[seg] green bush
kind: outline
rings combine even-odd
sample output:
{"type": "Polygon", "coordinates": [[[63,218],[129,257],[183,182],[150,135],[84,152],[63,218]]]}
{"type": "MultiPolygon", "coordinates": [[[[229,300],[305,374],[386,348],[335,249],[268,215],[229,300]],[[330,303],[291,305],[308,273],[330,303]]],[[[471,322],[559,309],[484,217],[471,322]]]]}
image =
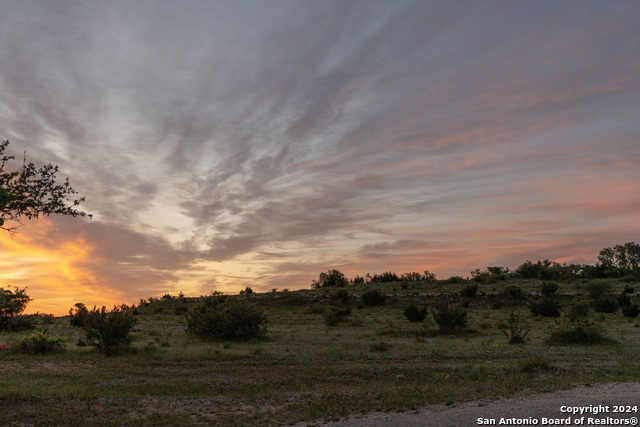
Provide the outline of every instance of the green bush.
{"type": "Polygon", "coordinates": [[[352,285],[353,284],[364,284],[365,282],[365,278],[361,276],[357,275],[351,280],[352,285]]]}
{"type": "Polygon", "coordinates": [[[369,276],[371,283],[385,283],[398,282],[402,280],[396,273],[388,271],[381,274],[374,274],[373,276],[369,276]]]}
{"type": "Polygon", "coordinates": [[[468,283],[461,291],[461,296],[467,298],[475,298],[477,294],[478,289],[478,285],[474,283],[468,283]]]}
{"type": "Polygon", "coordinates": [[[536,316],[538,315],[548,317],[560,317],[560,306],[558,300],[553,296],[546,296],[541,299],[537,301],[532,301],[529,305],[532,315],[536,316]]]}
{"type": "Polygon", "coordinates": [[[187,331],[203,339],[219,341],[245,341],[250,339],[263,337],[266,333],[266,316],[263,311],[250,301],[243,299],[230,300],[224,295],[216,294],[202,298],[185,316],[187,321],[187,331]]]}
{"type": "Polygon", "coordinates": [[[628,306],[632,303],[631,299],[628,294],[624,293],[620,293],[616,298],[618,305],[618,306],[623,308],[628,306]]]}
{"type": "Polygon", "coordinates": [[[336,291],[336,293],[332,295],[332,299],[339,302],[339,303],[346,304],[349,302],[349,294],[347,290],[346,289],[343,289],[336,291]]]}
{"type": "Polygon", "coordinates": [[[346,319],[351,313],[351,308],[347,307],[341,307],[333,305],[328,307],[327,307],[323,314],[324,321],[327,326],[335,326],[340,323],[346,320],[346,319]]]}
{"type": "Polygon", "coordinates": [[[565,316],[571,321],[576,321],[580,319],[586,318],[591,312],[591,300],[581,300],[571,304],[565,311],[565,316]]]}
{"type": "Polygon", "coordinates": [[[9,317],[5,319],[4,324],[1,330],[8,332],[12,332],[28,330],[35,329],[37,321],[39,316],[34,314],[29,315],[17,315],[9,317]]]}
{"type": "Polygon", "coordinates": [[[499,293],[500,298],[506,303],[513,304],[517,303],[526,299],[524,292],[520,286],[516,285],[506,285],[499,293]]]}
{"type": "Polygon", "coordinates": [[[546,370],[550,368],[550,364],[548,360],[542,357],[537,357],[533,356],[519,363],[520,370],[524,373],[531,373],[537,371],[546,370]]]}
{"type": "Polygon", "coordinates": [[[448,303],[444,302],[436,305],[432,310],[432,316],[439,328],[439,331],[446,334],[459,331],[465,329],[468,323],[467,312],[465,309],[460,306],[450,306],[448,303]]]}
{"type": "Polygon", "coordinates": [[[36,330],[33,334],[12,341],[11,350],[13,352],[24,354],[43,354],[58,351],[62,351],[66,349],[66,341],[64,337],[60,336],[54,337],[50,336],[47,330],[36,330]]]}
{"type": "Polygon", "coordinates": [[[554,282],[544,282],[541,288],[542,295],[546,297],[550,297],[556,294],[559,288],[558,284],[554,282]]]}
{"type": "Polygon", "coordinates": [[[42,323],[46,325],[50,325],[54,322],[55,318],[55,317],[53,314],[37,313],[42,323]]]}
{"type": "Polygon", "coordinates": [[[371,289],[364,292],[361,296],[362,303],[366,306],[379,306],[384,305],[386,299],[384,294],[379,291],[375,289],[371,289]]]}
{"type": "Polygon", "coordinates": [[[616,300],[612,297],[602,296],[592,301],[594,311],[600,313],[615,313],[618,309],[618,304],[616,300]]]}
{"type": "Polygon", "coordinates": [[[328,287],[345,287],[348,285],[348,281],[343,273],[336,269],[333,269],[326,272],[319,273],[319,279],[312,281],[312,289],[318,289],[328,287]]]}
{"type": "Polygon", "coordinates": [[[95,306],[92,310],[89,310],[81,303],[75,305],[75,309],[70,309],[70,324],[84,331],[86,336],[86,342],[81,341],[79,344],[85,344],[96,347],[100,351],[107,355],[113,355],[130,350],[130,345],[132,338],[130,334],[131,330],[136,323],[136,320],[132,312],[124,305],[114,307],[112,311],[107,311],[105,306],[98,310],[95,306]]]}
{"type": "Polygon", "coordinates": [[[407,319],[412,322],[421,322],[425,320],[427,313],[427,307],[423,306],[422,308],[418,308],[416,304],[412,303],[405,308],[403,312],[407,319]]]}
{"type": "Polygon", "coordinates": [[[550,333],[549,340],[551,343],[560,344],[597,344],[609,342],[611,341],[603,335],[600,328],[592,322],[582,319],[580,320],[572,321],[568,321],[553,328],[550,333]]]}
{"type": "Polygon", "coordinates": [[[640,309],[638,305],[634,303],[633,304],[629,304],[629,305],[622,308],[622,312],[623,316],[631,318],[635,318],[639,316],[640,314],[640,309]]]}
{"type": "Polygon", "coordinates": [[[591,299],[596,300],[602,297],[606,294],[613,292],[615,286],[610,282],[605,282],[595,281],[587,284],[587,290],[591,299]]]}
{"type": "Polygon", "coordinates": [[[450,284],[459,284],[466,283],[467,281],[467,280],[460,276],[453,276],[445,280],[445,283],[450,284]]]}
{"type": "Polygon", "coordinates": [[[509,276],[509,272],[508,268],[497,266],[487,267],[487,271],[481,271],[481,269],[477,269],[471,272],[472,280],[476,282],[481,282],[487,284],[492,284],[498,282],[496,281],[505,280],[509,276]]]}

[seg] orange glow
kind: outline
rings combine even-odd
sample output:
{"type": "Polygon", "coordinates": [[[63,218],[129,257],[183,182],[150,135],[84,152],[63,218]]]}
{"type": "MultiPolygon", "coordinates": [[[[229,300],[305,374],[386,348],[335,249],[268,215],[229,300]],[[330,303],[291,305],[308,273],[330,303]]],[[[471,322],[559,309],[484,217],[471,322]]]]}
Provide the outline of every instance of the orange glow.
{"type": "Polygon", "coordinates": [[[81,235],[74,235],[65,240],[56,240],[52,237],[55,231],[51,222],[45,219],[29,222],[28,227],[22,228],[13,236],[5,232],[0,234],[0,261],[3,267],[0,276],[0,286],[27,288],[32,299],[27,308],[27,313],[41,312],[64,316],[75,303],[84,302],[88,305],[108,305],[123,302],[122,297],[97,276],[90,267],[90,263],[94,258],[93,249],[81,235]]]}

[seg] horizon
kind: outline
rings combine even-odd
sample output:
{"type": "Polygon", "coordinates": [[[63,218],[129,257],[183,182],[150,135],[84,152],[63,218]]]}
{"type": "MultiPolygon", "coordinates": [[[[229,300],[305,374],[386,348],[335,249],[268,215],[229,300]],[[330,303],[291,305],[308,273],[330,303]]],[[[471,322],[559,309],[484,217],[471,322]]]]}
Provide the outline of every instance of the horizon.
{"type": "Polygon", "coordinates": [[[204,295],[216,290],[233,294],[249,286],[256,291],[308,289],[321,272],[336,268],[349,277],[368,273],[430,271],[441,279],[496,265],[513,269],[526,261],[549,260],[560,263],[595,264],[600,249],[640,239],[640,151],[638,143],[640,132],[640,5],[632,1],[538,2],[313,1],[123,2],[92,4],[31,0],[0,3],[0,62],[10,65],[0,70],[0,141],[10,140],[6,153],[17,157],[5,169],[17,170],[23,157],[39,166],[52,162],[86,201],[79,207],[94,219],[54,216],[28,221],[12,236],[0,232],[0,286],[26,288],[33,299],[26,311],[65,314],[76,302],[106,307],[167,294],[204,295]]]}

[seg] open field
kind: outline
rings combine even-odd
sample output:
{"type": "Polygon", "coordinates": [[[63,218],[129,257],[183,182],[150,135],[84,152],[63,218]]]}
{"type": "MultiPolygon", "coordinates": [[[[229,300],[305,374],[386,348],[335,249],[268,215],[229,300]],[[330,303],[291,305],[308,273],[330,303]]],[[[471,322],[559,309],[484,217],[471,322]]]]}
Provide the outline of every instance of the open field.
{"type": "MultiPolygon", "coordinates": [[[[326,326],[322,313],[335,301],[336,288],[252,294],[248,298],[264,309],[269,320],[267,338],[246,342],[206,342],[185,333],[185,318],[174,313],[175,299],[158,300],[146,307],[139,307],[134,334],[134,354],[105,357],[91,349],[74,345],[82,335],[69,325],[69,317],[55,318],[47,327],[51,334],[67,336],[68,351],[41,356],[0,352],[0,425],[13,425],[273,425],[338,420],[348,415],[378,411],[403,411],[434,403],[450,404],[470,400],[507,397],[515,393],[559,390],[582,384],[637,381],[640,376],[640,325],[637,318],[624,317],[619,309],[613,313],[591,313],[589,317],[611,341],[595,345],[561,345],[548,343],[549,332],[562,318],[532,317],[527,303],[540,298],[541,281],[529,280],[479,284],[477,297],[465,299],[458,295],[467,283],[417,282],[367,285],[387,295],[384,306],[362,306],[359,299],[366,285],[348,286],[351,315],[336,326],[326,326]],[[433,306],[437,301],[466,302],[470,330],[451,334],[440,334],[431,314],[422,324],[408,321],[402,310],[411,302],[433,306]],[[503,331],[509,313],[520,314],[521,326],[529,331],[525,343],[510,345],[503,331]],[[509,284],[523,289],[526,300],[511,301],[498,294],[509,284]]],[[[559,283],[559,299],[563,307],[588,297],[586,280],[565,283],[559,283]]],[[[638,283],[613,282],[615,295],[622,294],[624,287],[638,289],[638,283]]],[[[0,334],[0,342],[6,343],[13,337],[31,334],[27,332],[0,334]]]]}

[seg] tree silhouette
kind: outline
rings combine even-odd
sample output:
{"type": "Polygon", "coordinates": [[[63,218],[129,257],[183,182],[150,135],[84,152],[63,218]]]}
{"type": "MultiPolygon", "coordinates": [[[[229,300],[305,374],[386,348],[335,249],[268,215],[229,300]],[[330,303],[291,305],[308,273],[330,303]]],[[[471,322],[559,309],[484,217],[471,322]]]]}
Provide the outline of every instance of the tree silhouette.
{"type": "Polygon", "coordinates": [[[76,209],[84,199],[84,197],[70,201],[68,197],[78,193],[70,186],[68,178],[61,185],[55,181],[58,166],[48,164],[37,170],[33,163],[26,163],[26,158],[19,171],[7,172],[3,169],[9,160],[14,160],[15,156],[4,155],[5,148],[10,144],[8,140],[0,143],[0,229],[13,233],[17,227],[9,227],[5,226],[7,219],[21,225],[21,217],[29,219],[37,218],[41,215],[60,214],[70,216],[88,216],[85,212],[76,209]]]}

